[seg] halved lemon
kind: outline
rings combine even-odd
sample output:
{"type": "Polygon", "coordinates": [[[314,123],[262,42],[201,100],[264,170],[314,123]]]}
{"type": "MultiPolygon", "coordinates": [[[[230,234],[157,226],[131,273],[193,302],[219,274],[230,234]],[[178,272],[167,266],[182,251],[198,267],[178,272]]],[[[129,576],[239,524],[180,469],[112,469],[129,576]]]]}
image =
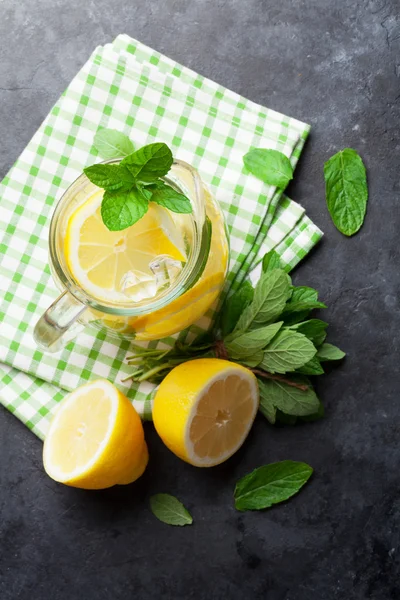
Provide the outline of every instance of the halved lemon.
{"type": "Polygon", "coordinates": [[[126,301],[130,299],[136,302],[154,296],[157,292],[155,277],[149,265],[157,256],[166,256],[181,262],[186,261],[183,234],[175,224],[168,210],[154,203],[150,203],[148,211],[137,223],[122,231],[109,231],[102,221],[101,214],[101,206],[103,191],[98,191],[73,212],[68,221],[65,239],[65,254],[69,270],[77,282],[94,297],[108,301],[126,301]]]}
{"type": "Polygon", "coordinates": [[[148,462],[148,452],[140,417],[128,399],[112,384],[106,380],[96,380],[80,387],[65,398],[58,408],[45,439],[43,454],[44,467],[47,473],[52,479],[70,486],[88,489],[100,489],[110,487],[116,484],[129,484],[142,475],[148,462]]]}
{"type": "Polygon", "coordinates": [[[195,466],[209,467],[222,463],[235,453],[246,439],[256,415],[259,403],[259,394],[257,380],[251,371],[237,364],[225,360],[204,358],[186,362],[174,368],[161,383],[154,399],[153,418],[156,430],[167,447],[179,457],[195,466]]]}

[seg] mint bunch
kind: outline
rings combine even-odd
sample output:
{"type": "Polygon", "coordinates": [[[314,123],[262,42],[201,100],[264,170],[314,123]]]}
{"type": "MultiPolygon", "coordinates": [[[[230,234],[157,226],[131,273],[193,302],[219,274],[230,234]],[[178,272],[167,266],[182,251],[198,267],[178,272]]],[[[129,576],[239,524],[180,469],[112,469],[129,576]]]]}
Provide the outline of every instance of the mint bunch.
{"type": "MultiPolygon", "coordinates": [[[[119,231],[130,227],[145,215],[149,207],[149,203],[153,202],[176,213],[192,213],[192,207],[189,199],[161,179],[169,172],[173,162],[172,152],[165,143],[152,143],[126,155],[119,164],[98,164],[85,168],[84,172],[90,181],[97,186],[104,189],[104,193],[101,206],[101,216],[106,227],[112,231],[119,231]]],[[[101,130],[94,138],[101,152],[107,157],[115,157],[133,149],[133,144],[126,135],[113,130],[101,130]]]]}
{"type": "Polygon", "coordinates": [[[324,374],[322,362],[341,359],[346,355],[333,345],[325,343],[327,322],[313,318],[309,314],[315,309],[327,308],[325,304],[319,301],[317,290],[303,286],[293,286],[290,277],[281,267],[278,254],[273,251],[264,256],[262,274],[254,289],[248,281],[227,300],[221,312],[221,319],[212,332],[208,332],[190,346],[178,341],[172,350],[146,349],[135,345],[136,354],[128,359],[129,364],[136,365],[136,369],[129,378],[139,381],[147,380],[157,383],[176,365],[195,358],[217,357],[235,361],[251,369],[258,378],[260,393],[260,411],[271,424],[280,423],[291,424],[298,420],[313,420],[323,416],[323,407],[314,390],[309,377],[324,374]]]}
{"type": "Polygon", "coordinates": [[[318,319],[309,318],[312,310],[326,308],[326,305],[318,300],[318,292],[311,288],[303,286],[298,287],[292,286],[290,277],[280,267],[279,257],[273,250],[264,257],[262,274],[253,293],[247,283],[245,295],[241,290],[242,305],[239,310],[237,294],[232,296],[227,302],[222,327],[224,336],[223,343],[229,357],[244,365],[252,367],[259,380],[260,398],[260,410],[272,424],[279,422],[289,423],[294,422],[299,418],[318,418],[323,415],[322,406],[307,376],[324,374],[321,362],[328,360],[338,360],[346,355],[332,344],[325,344],[327,323],[318,319]],[[241,315],[236,321],[236,315],[240,309],[241,315]]]}

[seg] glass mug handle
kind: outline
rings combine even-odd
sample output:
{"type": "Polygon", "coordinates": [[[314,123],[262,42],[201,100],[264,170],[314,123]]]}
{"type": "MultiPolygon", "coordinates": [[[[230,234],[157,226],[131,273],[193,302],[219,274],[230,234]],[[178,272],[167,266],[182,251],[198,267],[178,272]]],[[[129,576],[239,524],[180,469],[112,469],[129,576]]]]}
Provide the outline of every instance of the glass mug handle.
{"type": "Polygon", "coordinates": [[[40,318],[35,327],[33,335],[35,341],[40,348],[48,352],[56,352],[62,349],[65,344],[73,339],[84,327],[77,320],[86,309],[86,306],[80,302],[71,294],[66,290],[54,301],[40,318]]]}

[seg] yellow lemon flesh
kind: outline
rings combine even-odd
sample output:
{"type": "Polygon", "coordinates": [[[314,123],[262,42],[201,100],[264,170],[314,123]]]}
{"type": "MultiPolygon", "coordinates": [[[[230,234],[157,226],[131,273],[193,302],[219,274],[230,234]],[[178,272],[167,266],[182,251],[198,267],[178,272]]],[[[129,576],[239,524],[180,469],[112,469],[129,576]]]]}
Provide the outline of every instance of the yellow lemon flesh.
{"type": "Polygon", "coordinates": [[[246,439],[256,415],[259,403],[259,394],[257,380],[253,373],[244,367],[226,360],[205,358],[186,362],[174,368],[161,383],[154,399],[153,418],[156,430],[167,447],[180,458],[195,466],[209,467],[222,463],[235,453],[246,439]]]}
{"type": "Polygon", "coordinates": [[[129,484],[141,476],[147,466],[148,452],[140,417],[128,399],[112,384],[106,380],[96,380],[80,387],[65,398],[58,408],[45,440],[43,452],[44,469],[52,479],[64,484],[85,489],[98,489],[107,488],[117,484],[129,484]]]}
{"type": "Polygon", "coordinates": [[[131,300],[135,302],[155,296],[157,292],[155,276],[149,264],[159,256],[166,256],[181,263],[186,261],[183,237],[166,209],[154,203],[150,203],[147,213],[136,223],[123,231],[109,231],[102,221],[101,212],[101,203],[104,192],[98,191],[73,212],[68,221],[65,239],[65,254],[69,270],[78,284],[96,298],[110,302],[127,302],[131,300]]]}

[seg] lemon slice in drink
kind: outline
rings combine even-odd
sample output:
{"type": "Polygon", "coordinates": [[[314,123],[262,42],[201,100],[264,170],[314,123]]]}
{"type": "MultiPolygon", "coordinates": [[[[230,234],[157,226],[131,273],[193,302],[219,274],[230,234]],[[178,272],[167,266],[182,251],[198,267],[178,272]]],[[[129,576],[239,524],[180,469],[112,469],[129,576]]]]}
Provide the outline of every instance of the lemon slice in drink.
{"type": "Polygon", "coordinates": [[[129,319],[129,324],[136,334],[136,339],[143,340],[161,339],[184,329],[202,317],[217,299],[224,284],[229,257],[229,249],[222,215],[213,202],[209,193],[205,191],[207,214],[212,224],[212,234],[210,251],[205,269],[197,283],[186,292],[166,306],[152,313],[129,319]]]}
{"type": "Polygon", "coordinates": [[[198,359],[183,363],[172,370],[161,383],[154,399],[153,418],[156,430],[167,447],[179,457],[195,466],[210,467],[224,462],[238,450],[246,438],[256,415],[259,403],[259,394],[257,380],[251,371],[235,363],[219,359],[198,359]]]}
{"type": "Polygon", "coordinates": [[[99,191],[92,196],[70,216],[65,237],[65,254],[69,270],[78,284],[86,291],[96,298],[110,302],[125,302],[130,299],[136,302],[146,298],[154,297],[157,292],[155,277],[149,266],[152,261],[162,255],[180,262],[186,261],[183,237],[168,211],[155,203],[150,203],[148,211],[137,223],[122,231],[109,231],[103,223],[100,210],[103,192],[99,191]]]}
{"type": "Polygon", "coordinates": [[[139,416],[129,400],[112,384],[106,380],[97,380],[80,387],[65,398],[58,408],[45,440],[43,452],[44,467],[48,475],[55,480],[70,486],[88,489],[100,489],[110,487],[116,484],[129,484],[142,475],[148,462],[148,453],[141,421],[139,416]]]}

